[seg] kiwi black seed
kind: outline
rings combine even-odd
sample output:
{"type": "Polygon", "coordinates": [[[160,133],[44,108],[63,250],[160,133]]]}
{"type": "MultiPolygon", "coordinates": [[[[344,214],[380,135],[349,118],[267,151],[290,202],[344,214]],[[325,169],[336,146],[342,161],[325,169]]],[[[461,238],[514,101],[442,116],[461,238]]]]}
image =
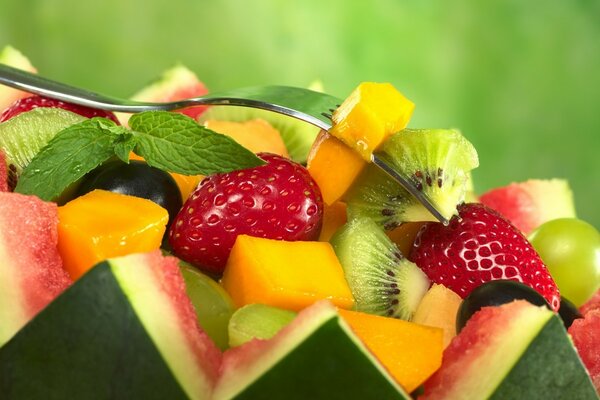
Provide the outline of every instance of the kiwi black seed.
{"type": "Polygon", "coordinates": [[[382,228],[371,219],[363,217],[351,220],[338,231],[331,240],[332,245],[343,267],[345,276],[355,300],[355,309],[361,312],[410,320],[422,298],[429,287],[429,281],[425,274],[413,263],[404,257],[396,245],[391,241],[382,228]]]}
{"type": "MultiPolygon", "coordinates": [[[[473,145],[463,137],[459,131],[451,129],[406,129],[392,135],[382,146],[379,156],[390,164],[428,198],[447,220],[457,213],[457,206],[464,201],[469,182],[470,171],[478,165],[478,157],[473,145]]],[[[393,229],[403,222],[436,220],[433,216],[411,195],[383,172],[373,165],[369,165],[361,174],[355,183],[344,197],[347,204],[349,217],[368,216],[386,229],[393,229]]]]}

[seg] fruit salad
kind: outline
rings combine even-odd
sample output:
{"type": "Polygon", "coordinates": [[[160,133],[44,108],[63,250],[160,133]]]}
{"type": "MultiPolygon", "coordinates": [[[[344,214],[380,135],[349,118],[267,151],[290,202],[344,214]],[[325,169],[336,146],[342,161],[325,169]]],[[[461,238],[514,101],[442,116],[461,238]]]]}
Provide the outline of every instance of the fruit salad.
{"type": "MultiPolygon", "coordinates": [[[[117,115],[0,87],[0,391],[2,399],[235,399],[598,399],[600,378],[600,232],[576,216],[568,181],[532,179],[478,194],[470,173],[480,163],[473,144],[457,129],[407,129],[415,105],[389,84],[361,83],[332,114],[333,128],[327,133],[295,120],[263,111],[229,106],[197,107],[176,111],[117,115]],[[438,222],[423,205],[369,160],[375,151],[430,200],[449,223],[438,222]]],[[[166,101],[206,94],[208,89],[184,66],[165,72],[158,81],[132,97],[139,100],[166,101]]],[[[0,62],[34,72],[28,59],[10,46],[0,53],[0,62]]]]}

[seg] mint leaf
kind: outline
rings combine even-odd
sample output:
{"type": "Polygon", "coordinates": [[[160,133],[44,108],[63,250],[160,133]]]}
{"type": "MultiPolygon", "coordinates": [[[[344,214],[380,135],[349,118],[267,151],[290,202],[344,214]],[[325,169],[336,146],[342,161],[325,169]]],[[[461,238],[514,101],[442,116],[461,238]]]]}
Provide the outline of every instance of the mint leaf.
{"type": "Polygon", "coordinates": [[[59,132],[40,151],[24,169],[14,191],[24,194],[32,194],[48,201],[52,200],[62,193],[64,189],[82,177],[87,173],[115,154],[114,147],[115,138],[119,137],[112,133],[111,128],[115,126],[111,121],[100,118],[94,118],[71,126],[59,132]]]}
{"type": "Polygon", "coordinates": [[[123,127],[118,126],[119,129],[110,129],[111,133],[116,136],[114,144],[114,154],[125,163],[129,163],[130,154],[133,150],[137,144],[138,140],[136,136],[130,131],[123,127]]]}
{"type": "Polygon", "coordinates": [[[221,173],[263,165],[265,163],[253,153],[240,145],[228,136],[219,134],[201,126],[194,120],[181,114],[158,111],[137,114],[132,116],[129,123],[138,141],[134,151],[144,158],[149,165],[172,172],[188,175],[221,173]]]}

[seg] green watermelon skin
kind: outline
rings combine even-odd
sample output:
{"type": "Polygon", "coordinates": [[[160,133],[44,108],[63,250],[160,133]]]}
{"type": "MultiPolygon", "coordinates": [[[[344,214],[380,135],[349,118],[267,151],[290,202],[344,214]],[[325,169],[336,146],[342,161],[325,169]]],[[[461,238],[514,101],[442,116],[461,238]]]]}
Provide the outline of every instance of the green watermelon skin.
{"type": "Polygon", "coordinates": [[[48,400],[81,399],[182,399],[188,398],[167,366],[122,291],[107,262],[102,262],[53,302],[4,346],[0,350],[0,396],[3,400],[22,399],[44,399],[48,400]]]}

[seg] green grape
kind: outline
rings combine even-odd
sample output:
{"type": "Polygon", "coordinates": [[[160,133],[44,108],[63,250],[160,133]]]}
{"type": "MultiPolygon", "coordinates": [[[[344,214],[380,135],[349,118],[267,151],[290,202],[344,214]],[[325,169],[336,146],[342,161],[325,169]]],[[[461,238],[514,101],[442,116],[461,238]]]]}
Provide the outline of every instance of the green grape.
{"type": "Polygon", "coordinates": [[[294,312],[262,304],[250,304],[239,309],[234,313],[229,322],[229,343],[231,347],[238,346],[254,338],[265,339],[269,339],[295,318],[296,313],[294,312]]]}
{"type": "Polygon", "coordinates": [[[600,234],[596,228],[584,221],[573,218],[564,218],[546,222],[530,235],[530,241],[548,268],[562,295],[579,307],[587,301],[600,287],[600,234]]]}
{"type": "Polygon", "coordinates": [[[186,291],[192,302],[196,310],[197,317],[201,326],[209,336],[221,350],[225,350],[228,346],[228,324],[234,309],[233,303],[227,292],[217,283],[209,277],[203,274],[187,263],[180,261],[180,268],[186,284],[186,291]]]}

